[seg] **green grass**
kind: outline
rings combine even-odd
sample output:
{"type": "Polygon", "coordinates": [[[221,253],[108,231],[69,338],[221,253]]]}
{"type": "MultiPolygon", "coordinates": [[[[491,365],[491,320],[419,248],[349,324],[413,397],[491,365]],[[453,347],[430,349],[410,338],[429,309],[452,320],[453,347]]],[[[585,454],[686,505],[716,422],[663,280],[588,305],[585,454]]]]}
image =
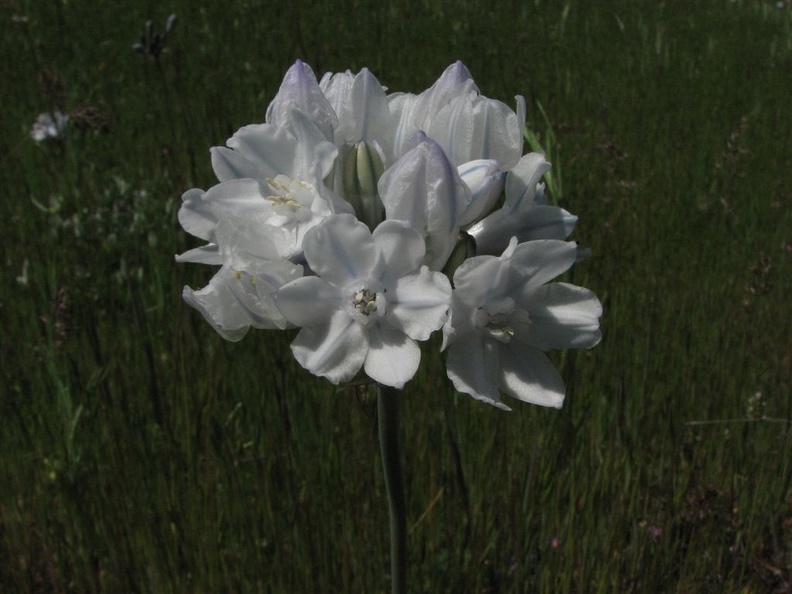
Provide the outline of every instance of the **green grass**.
{"type": "Polygon", "coordinates": [[[22,593],[387,592],[387,507],[378,456],[375,405],[310,376],[291,359],[288,333],[252,332],[238,344],[225,343],[180,298],[181,286],[207,284],[209,268],[175,263],[172,255],[194,245],[175,221],[182,191],[213,184],[208,152],[244,124],[260,121],[287,67],[299,56],[320,72],[367,66],[391,89],[421,91],[458,57],[466,63],[484,93],[509,102],[520,92],[528,99],[530,128],[554,162],[555,200],[581,218],[573,239],[593,249],[593,257],[575,268],[570,280],[593,289],[604,301],[603,342],[591,352],[555,354],[569,389],[562,411],[519,405],[508,415],[452,391],[436,349],[426,350],[420,375],[405,390],[403,440],[410,529],[410,582],[415,592],[710,592],[781,593],[792,589],[792,315],[792,111],[792,6],[748,0],[432,2],[234,2],[234,9],[182,0],[155,11],[142,2],[121,10],[115,1],[0,2],[3,85],[0,89],[0,209],[3,279],[0,285],[0,591],[22,593]],[[108,130],[73,130],[64,144],[36,145],[27,135],[36,114],[57,108],[100,114],[108,130]],[[159,61],[130,51],[149,17],[161,32],[169,11],[180,21],[159,61]]]}

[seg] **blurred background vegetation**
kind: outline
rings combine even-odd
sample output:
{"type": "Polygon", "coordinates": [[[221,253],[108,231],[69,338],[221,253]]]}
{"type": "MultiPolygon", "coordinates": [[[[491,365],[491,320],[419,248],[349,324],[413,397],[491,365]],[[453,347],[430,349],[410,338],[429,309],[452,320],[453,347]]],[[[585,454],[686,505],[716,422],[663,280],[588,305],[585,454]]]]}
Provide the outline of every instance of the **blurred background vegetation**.
{"type": "Polygon", "coordinates": [[[388,529],[373,402],[313,378],[290,358],[290,333],[253,331],[238,344],[225,343],[180,297],[182,285],[205,286],[211,274],[207,267],[176,265],[173,255],[195,245],[175,220],[183,190],[213,185],[208,151],[243,125],[260,121],[288,66],[301,57],[318,73],[368,67],[392,90],[420,92],[456,59],[464,60],[484,94],[512,103],[517,93],[528,100],[528,127],[553,163],[553,200],[581,217],[573,239],[594,251],[568,278],[597,292],[605,307],[602,344],[590,352],[554,354],[569,389],[561,412],[518,404],[507,414],[453,392],[434,344],[403,396],[403,437],[410,529],[410,584],[415,592],[716,592],[779,593],[792,591],[792,321],[788,300],[792,292],[792,4],[787,0],[415,1],[329,0],[121,3],[108,0],[1,0],[0,174],[3,281],[0,285],[0,591],[21,593],[386,592],[388,529]],[[38,115],[58,110],[71,116],[65,138],[34,142],[28,134],[38,115]],[[179,20],[163,42],[133,50],[148,22],[162,36],[171,13],[179,20]]]}

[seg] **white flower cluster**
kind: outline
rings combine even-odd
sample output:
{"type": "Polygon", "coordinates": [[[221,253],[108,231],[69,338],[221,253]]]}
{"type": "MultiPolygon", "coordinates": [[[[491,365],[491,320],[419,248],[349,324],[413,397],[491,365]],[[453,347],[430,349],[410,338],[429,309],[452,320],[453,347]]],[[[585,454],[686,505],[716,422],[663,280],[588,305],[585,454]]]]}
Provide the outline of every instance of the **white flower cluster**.
{"type": "Polygon", "coordinates": [[[178,256],[176,260],[220,266],[204,289],[184,288],[183,296],[226,340],[240,340],[250,327],[265,329],[301,328],[291,347],[296,358],[308,371],[336,383],[352,381],[361,371],[377,383],[400,388],[416,374],[421,356],[418,343],[442,328],[448,375],[457,389],[504,409],[500,393],[535,404],[560,407],[564,397],[563,381],[543,352],[550,349],[589,348],[599,342],[600,301],[587,289],[551,280],[576,262],[577,244],[566,241],[577,218],[545,201],[541,178],[551,165],[538,153],[523,154],[524,98],[516,97],[516,109],[482,95],[462,62],[451,64],[431,88],[419,94],[389,93],[368,70],[328,74],[318,81],[310,67],[299,61],[289,69],[262,123],[241,127],[223,147],[212,148],[212,164],[219,183],[206,191],[195,189],[185,192],[178,218],[186,231],[208,243],[178,256]]]}

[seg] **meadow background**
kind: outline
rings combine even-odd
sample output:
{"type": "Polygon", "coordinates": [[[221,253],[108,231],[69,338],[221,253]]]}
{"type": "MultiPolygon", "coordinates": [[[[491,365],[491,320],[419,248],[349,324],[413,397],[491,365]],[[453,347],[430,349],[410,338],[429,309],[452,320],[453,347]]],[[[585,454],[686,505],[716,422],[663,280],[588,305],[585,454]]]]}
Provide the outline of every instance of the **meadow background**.
{"type": "Polygon", "coordinates": [[[310,377],[290,356],[291,333],[253,331],[238,344],[225,343],[180,297],[183,284],[201,288],[212,276],[209,267],[175,264],[173,255],[196,245],[175,220],[183,190],[213,185],[208,148],[223,143],[239,126],[260,121],[287,68],[299,57],[321,72],[369,67],[390,90],[423,91],[456,59],[464,60],[484,94],[513,104],[514,94],[526,95],[529,127],[553,163],[552,199],[581,218],[572,239],[594,251],[568,278],[594,290],[604,302],[603,343],[589,352],[554,354],[569,389],[561,412],[516,403],[506,414],[453,391],[434,347],[404,394],[402,437],[409,513],[410,583],[414,592],[526,593],[701,592],[783,593],[792,591],[792,121],[792,5],[788,2],[706,0],[432,1],[211,1],[1,0],[0,218],[2,281],[0,285],[0,592],[18,593],[387,592],[387,508],[378,452],[374,401],[310,377]],[[37,114],[57,109],[72,114],[66,140],[35,143],[28,134],[37,114]],[[159,56],[132,51],[148,19],[161,34],[171,12],[179,19],[159,56]]]}

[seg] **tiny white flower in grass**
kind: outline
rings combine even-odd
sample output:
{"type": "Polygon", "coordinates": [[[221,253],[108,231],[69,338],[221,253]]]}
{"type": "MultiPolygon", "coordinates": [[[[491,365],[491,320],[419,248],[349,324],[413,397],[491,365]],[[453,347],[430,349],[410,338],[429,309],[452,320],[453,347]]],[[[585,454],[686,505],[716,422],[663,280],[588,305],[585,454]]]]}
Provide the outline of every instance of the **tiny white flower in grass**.
{"type": "Polygon", "coordinates": [[[69,116],[59,111],[51,113],[42,113],[38,115],[30,131],[30,136],[34,141],[41,142],[49,139],[56,140],[62,140],[66,135],[66,131],[69,120],[69,116]]]}
{"type": "Polygon", "coordinates": [[[543,352],[552,349],[591,348],[600,341],[599,319],[602,310],[599,300],[587,289],[561,282],[547,283],[573,265],[577,254],[576,243],[553,240],[538,240],[519,244],[513,237],[502,256],[476,256],[465,261],[454,273],[454,289],[449,319],[444,328],[444,349],[448,348],[447,373],[457,390],[504,409],[509,409],[500,399],[500,392],[525,402],[561,408],[565,394],[562,378],[543,352]]]}
{"type": "Polygon", "coordinates": [[[292,344],[292,350],[298,362],[312,373],[338,383],[352,380],[362,367],[370,378],[384,385],[400,388],[416,373],[420,360],[420,350],[416,341],[425,340],[446,321],[451,289],[447,277],[422,266],[425,248],[422,236],[403,222],[386,220],[373,231],[350,215],[334,215],[307,232],[304,241],[304,250],[307,263],[316,275],[300,278],[285,285],[277,292],[277,304],[285,319],[302,329],[292,344]]]}

